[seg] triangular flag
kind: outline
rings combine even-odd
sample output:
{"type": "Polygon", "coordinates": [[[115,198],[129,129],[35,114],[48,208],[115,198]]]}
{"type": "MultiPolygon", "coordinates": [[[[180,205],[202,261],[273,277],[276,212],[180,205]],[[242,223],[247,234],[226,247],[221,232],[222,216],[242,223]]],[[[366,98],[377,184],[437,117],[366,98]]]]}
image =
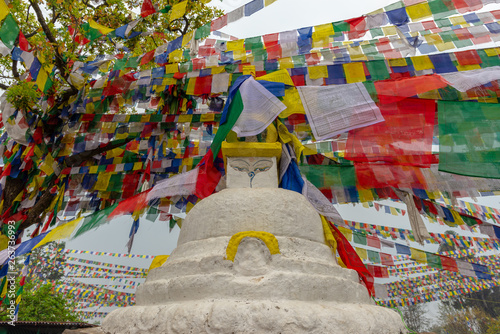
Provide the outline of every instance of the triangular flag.
{"type": "Polygon", "coordinates": [[[153,5],[151,1],[152,0],[144,0],[141,10],[141,15],[142,17],[146,17],[157,12],[153,5]]]}

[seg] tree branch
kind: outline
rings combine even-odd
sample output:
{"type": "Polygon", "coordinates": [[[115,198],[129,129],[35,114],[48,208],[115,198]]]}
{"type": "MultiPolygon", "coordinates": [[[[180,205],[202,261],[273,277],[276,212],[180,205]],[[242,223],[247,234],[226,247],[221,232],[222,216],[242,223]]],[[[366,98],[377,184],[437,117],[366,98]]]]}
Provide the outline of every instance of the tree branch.
{"type": "Polygon", "coordinates": [[[81,165],[81,163],[90,159],[94,155],[103,153],[118,147],[122,146],[135,139],[136,138],[128,138],[124,140],[120,140],[109,142],[106,146],[96,148],[92,150],[82,152],[78,154],[72,156],[68,156],[64,161],[66,167],[75,167],[81,165]]]}
{"type": "Polygon", "coordinates": [[[68,73],[66,64],[61,55],[59,51],[57,46],[58,44],[55,38],[46,22],[42,12],[38,5],[37,0],[29,0],[32,6],[35,11],[37,18],[47,38],[52,45],[55,53],[55,63],[61,74],[61,75],[75,92],[79,91],[68,81],[69,72],[68,73]]]}
{"type": "Polygon", "coordinates": [[[18,79],[20,76],[18,71],[17,68],[18,61],[13,59],[12,62],[13,62],[12,65],[12,72],[15,79],[18,79]]]}
{"type": "Polygon", "coordinates": [[[6,90],[11,86],[8,86],[4,84],[0,83],[0,89],[6,90]]]}
{"type": "MultiPolygon", "coordinates": [[[[55,184],[57,178],[54,174],[52,178],[44,192],[33,207],[29,211],[26,220],[20,225],[19,230],[26,229],[26,228],[41,221],[41,217],[43,213],[50,205],[56,195],[51,193],[51,189],[55,184]]],[[[135,139],[136,138],[128,138],[124,140],[113,141],[102,147],[80,153],[66,158],[60,167],[73,167],[78,166],[82,163],[90,159],[96,154],[100,154],[118,147],[122,146],[135,139]]],[[[24,188],[23,186],[20,191],[24,188]]]]}

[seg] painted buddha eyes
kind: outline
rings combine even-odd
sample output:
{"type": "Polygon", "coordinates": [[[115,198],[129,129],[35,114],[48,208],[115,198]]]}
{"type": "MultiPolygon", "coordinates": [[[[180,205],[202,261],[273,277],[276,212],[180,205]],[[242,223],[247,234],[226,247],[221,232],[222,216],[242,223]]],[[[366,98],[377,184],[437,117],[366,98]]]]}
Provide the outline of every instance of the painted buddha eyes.
{"type": "Polygon", "coordinates": [[[252,187],[252,182],[256,174],[270,170],[273,164],[273,161],[269,159],[264,158],[256,161],[252,163],[247,160],[241,159],[235,159],[229,163],[230,167],[239,172],[243,172],[247,174],[250,179],[250,187],[252,187]]]}

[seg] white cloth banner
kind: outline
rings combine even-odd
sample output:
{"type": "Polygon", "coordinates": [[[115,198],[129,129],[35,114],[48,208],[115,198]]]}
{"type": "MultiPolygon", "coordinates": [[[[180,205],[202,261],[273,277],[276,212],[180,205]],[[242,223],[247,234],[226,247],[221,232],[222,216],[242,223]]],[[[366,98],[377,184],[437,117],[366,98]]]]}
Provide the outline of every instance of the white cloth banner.
{"type": "Polygon", "coordinates": [[[243,104],[243,110],[241,113],[232,130],[236,132],[239,137],[245,137],[257,135],[265,130],[272,122],[286,107],[282,102],[262,85],[251,77],[242,83],[239,89],[243,104]]]}
{"type": "Polygon", "coordinates": [[[447,73],[440,74],[443,79],[451,86],[459,91],[464,92],[471,89],[488,83],[496,80],[500,80],[500,65],[491,67],[475,70],[447,73]]]}
{"type": "Polygon", "coordinates": [[[191,195],[195,193],[198,174],[198,168],[193,169],[193,170],[173,176],[156,184],[148,194],[147,199],[148,201],[152,199],[168,197],[177,196],[182,196],[191,195]]]}
{"type": "Polygon", "coordinates": [[[297,87],[299,93],[312,131],[316,140],[324,140],[348,131],[354,129],[374,124],[379,122],[384,121],[379,109],[370,96],[368,92],[362,83],[330,86],[308,87],[297,87]]]}

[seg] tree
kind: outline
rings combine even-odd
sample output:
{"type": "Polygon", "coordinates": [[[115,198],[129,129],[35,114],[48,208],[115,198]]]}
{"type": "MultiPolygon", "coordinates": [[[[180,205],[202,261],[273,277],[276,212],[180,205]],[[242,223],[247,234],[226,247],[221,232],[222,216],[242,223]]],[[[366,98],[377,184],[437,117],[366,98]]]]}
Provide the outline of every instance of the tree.
{"type": "MultiPolygon", "coordinates": [[[[150,61],[155,49],[167,42],[193,31],[221,15],[221,11],[206,5],[206,1],[189,0],[184,14],[175,19],[172,9],[180,0],[156,0],[153,7],[151,0],[87,0],[80,1],[62,0],[13,0],[9,5],[9,14],[4,17],[2,28],[11,33],[1,36],[4,44],[14,48],[12,52],[0,58],[2,72],[0,88],[7,90],[2,106],[3,122],[6,132],[2,138],[3,145],[4,165],[1,184],[3,204],[0,212],[9,219],[18,222],[18,230],[22,231],[35,223],[38,227],[34,234],[56,222],[70,178],[59,173],[62,169],[94,164],[109,151],[123,146],[137,137],[118,138],[112,136],[92,148],[62,155],[64,134],[74,125],[68,112],[70,104],[79,98],[89,86],[95,83],[96,73],[75,72],[83,63],[102,58],[116,60],[113,68],[108,69],[109,61],[99,63],[102,67],[101,77],[106,77],[111,72],[118,74],[115,80],[128,85],[136,78],[129,72],[145,70],[157,66],[154,62],[142,61],[147,56],[150,61]],[[142,16],[135,20],[137,9],[142,9],[142,16]],[[135,26],[132,30],[115,29],[135,26]],[[144,32],[138,35],[134,31],[144,32]]],[[[101,198],[94,192],[94,209],[103,209],[124,198],[118,194],[101,198]]],[[[153,95],[164,100],[169,100],[169,91],[158,91],[153,95]]],[[[135,112],[134,108],[120,106],[114,112],[135,112]]],[[[107,97],[102,100],[106,106],[111,99],[107,97]]]]}
{"type": "MultiPolygon", "coordinates": [[[[32,282],[27,282],[24,287],[18,315],[18,321],[52,321],[61,322],[68,321],[77,322],[82,321],[74,310],[76,308],[76,304],[72,300],[67,298],[63,295],[52,290],[53,286],[50,284],[44,284],[38,287],[34,286],[32,282]]],[[[5,305],[0,307],[0,321],[10,321],[11,319],[7,317],[7,310],[5,305]]]]}
{"type": "Polygon", "coordinates": [[[427,328],[430,323],[429,319],[425,316],[425,312],[423,304],[417,304],[413,305],[409,305],[401,308],[402,313],[406,324],[408,328],[416,332],[420,332],[427,328]]]}
{"type": "Polygon", "coordinates": [[[492,321],[492,318],[488,316],[485,312],[480,309],[474,307],[470,308],[455,309],[449,305],[443,304],[440,307],[440,313],[441,327],[445,333],[464,334],[486,334],[489,327],[492,321]]]}
{"type": "Polygon", "coordinates": [[[66,261],[65,253],[57,252],[58,248],[65,248],[65,242],[50,242],[43,246],[35,249],[31,252],[30,259],[30,271],[28,280],[32,281],[37,279],[43,281],[47,280],[54,281],[61,279],[64,275],[63,266],[66,261]]]}

